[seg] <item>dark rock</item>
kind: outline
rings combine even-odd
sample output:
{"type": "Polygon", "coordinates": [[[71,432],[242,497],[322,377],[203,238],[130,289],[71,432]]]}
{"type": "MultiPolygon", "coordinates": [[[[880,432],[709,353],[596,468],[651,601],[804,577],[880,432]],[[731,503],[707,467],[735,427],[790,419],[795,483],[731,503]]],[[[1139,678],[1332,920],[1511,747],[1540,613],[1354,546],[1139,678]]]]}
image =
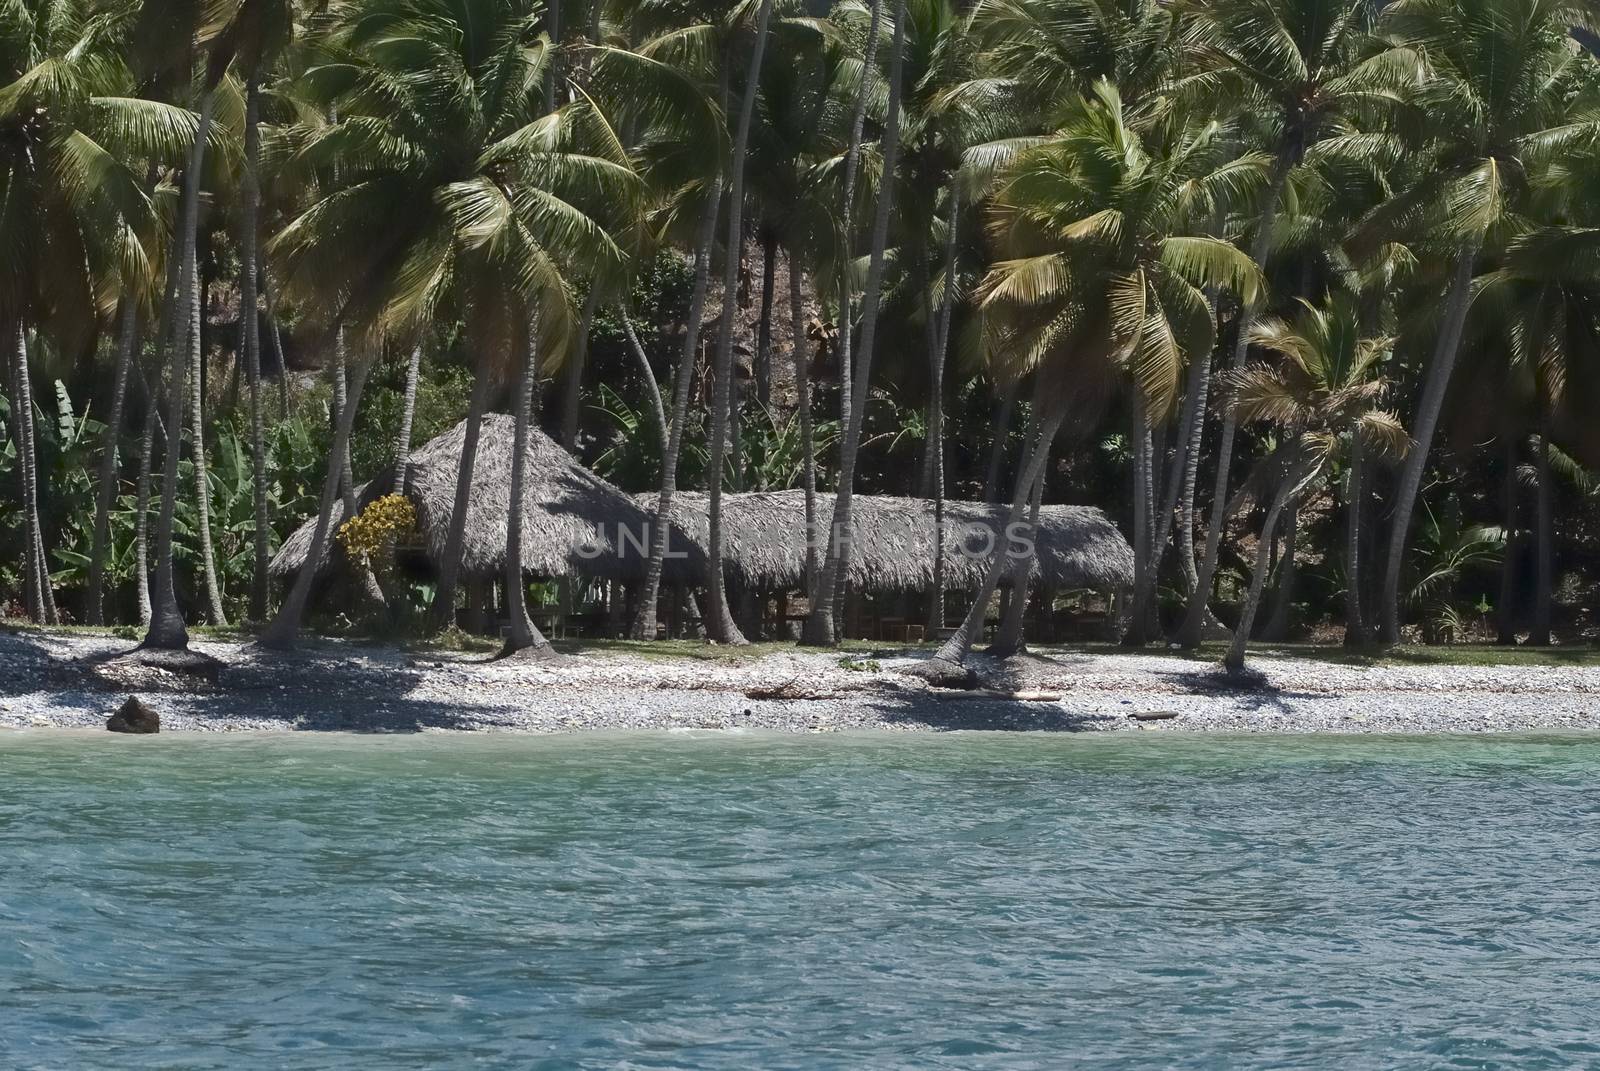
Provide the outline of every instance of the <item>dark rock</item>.
{"type": "Polygon", "coordinates": [[[160,718],[156,711],[145,704],[137,697],[129,697],[119,709],[107,720],[106,727],[109,731],[132,734],[151,734],[160,732],[160,718]]]}

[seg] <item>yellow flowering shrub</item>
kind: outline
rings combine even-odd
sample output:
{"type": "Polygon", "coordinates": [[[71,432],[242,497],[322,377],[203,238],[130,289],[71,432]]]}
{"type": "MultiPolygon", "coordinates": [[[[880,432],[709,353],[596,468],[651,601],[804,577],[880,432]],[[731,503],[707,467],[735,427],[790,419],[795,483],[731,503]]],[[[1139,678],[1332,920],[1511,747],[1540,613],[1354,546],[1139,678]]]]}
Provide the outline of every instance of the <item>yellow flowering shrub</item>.
{"type": "Polygon", "coordinates": [[[409,499],[402,495],[391,494],[375,500],[360,513],[342,524],[338,531],[338,539],[351,559],[365,562],[375,568],[385,568],[392,564],[395,547],[403,537],[408,538],[415,533],[417,518],[415,509],[409,499]]]}

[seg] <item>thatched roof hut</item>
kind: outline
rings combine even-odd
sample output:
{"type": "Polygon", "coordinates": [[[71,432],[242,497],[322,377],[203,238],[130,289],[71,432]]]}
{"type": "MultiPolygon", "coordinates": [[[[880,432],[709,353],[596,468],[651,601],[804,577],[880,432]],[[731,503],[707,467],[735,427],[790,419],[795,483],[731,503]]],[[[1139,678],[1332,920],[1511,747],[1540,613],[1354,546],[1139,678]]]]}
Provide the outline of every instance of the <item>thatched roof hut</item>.
{"type": "MultiPolygon", "coordinates": [[[[625,494],[583,466],[540,430],[530,427],[524,504],[523,573],[545,579],[570,575],[630,579],[642,576],[647,556],[650,514],[625,494]]],[[[462,544],[461,575],[464,579],[499,578],[504,563],[514,442],[513,418],[502,414],[487,414],[483,420],[462,544]]],[[[466,428],[465,421],[412,453],[406,492],[417,512],[421,556],[429,568],[444,556],[466,428]]],[[[271,565],[271,575],[282,579],[299,571],[308,556],[316,519],[312,517],[286,541],[271,565]]],[[[667,562],[668,579],[694,579],[704,575],[704,553],[680,533],[671,548],[680,554],[667,562]]],[[[362,507],[393,486],[393,471],[385,470],[357,494],[362,507]]],[[[336,505],[332,531],[345,519],[342,505],[336,505]]]]}
{"type": "MultiPolygon", "coordinates": [[[[925,590],[932,586],[935,512],[932,500],[860,494],[854,500],[856,536],[850,563],[850,581],[860,590],[925,590]]],[[[724,495],[725,568],[746,584],[773,589],[795,589],[802,584],[806,555],[804,492],[795,490],[724,495]]],[[[1131,587],[1134,561],[1130,545],[1103,512],[1091,507],[1054,505],[1041,508],[1033,579],[1057,590],[1087,589],[1117,591],[1131,587]]],[[[951,590],[976,588],[982,581],[991,551],[1009,513],[1006,506],[960,501],[946,501],[945,584],[951,590]]],[[[704,494],[680,493],[674,502],[673,521],[704,553],[709,543],[708,499],[704,494]]],[[[832,495],[818,496],[821,539],[831,521],[832,495]]],[[[640,496],[637,501],[653,503],[654,496],[640,496]]]]}

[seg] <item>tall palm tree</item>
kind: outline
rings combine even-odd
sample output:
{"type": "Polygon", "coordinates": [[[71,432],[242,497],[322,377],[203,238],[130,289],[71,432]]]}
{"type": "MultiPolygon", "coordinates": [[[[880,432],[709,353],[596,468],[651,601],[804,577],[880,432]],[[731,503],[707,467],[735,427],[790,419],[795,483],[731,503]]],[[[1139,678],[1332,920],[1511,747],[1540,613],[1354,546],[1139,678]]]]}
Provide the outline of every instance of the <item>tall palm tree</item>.
{"type": "Polygon", "coordinates": [[[1569,46],[1568,27],[1590,21],[1589,5],[1578,0],[1398,0],[1386,8],[1378,29],[1397,55],[1426,57],[1426,75],[1415,92],[1415,105],[1428,115],[1429,152],[1415,184],[1375,212],[1365,230],[1371,240],[1420,226],[1432,240],[1428,248],[1449,264],[1443,295],[1443,310],[1411,424],[1418,448],[1408,454],[1395,491],[1393,520],[1387,546],[1380,616],[1381,640],[1399,642],[1401,581],[1405,550],[1433,439],[1456,364],[1480,255],[1526,194],[1542,159],[1597,131],[1578,101],[1597,81],[1592,59],[1569,46]]]}
{"type": "MultiPolygon", "coordinates": [[[[1397,101],[1397,89],[1415,78],[1416,61],[1401,53],[1358,63],[1362,24],[1369,11],[1368,0],[1202,0],[1193,7],[1184,44],[1191,68],[1176,84],[1177,92],[1197,106],[1232,107],[1262,127],[1259,136],[1272,156],[1272,177],[1253,222],[1250,252],[1257,264],[1265,266],[1281,201],[1293,170],[1321,143],[1344,134],[1346,153],[1370,152],[1370,146],[1346,126],[1352,117],[1380,114],[1397,101]]],[[[1230,405],[1225,407],[1217,462],[1216,481],[1203,555],[1178,639],[1185,647],[1198,645],[1207,617],[1211,585],[1218,562],[1236,428],[1230,405]]],[[[1194,486],[1202,443],[1210,354],[1204,354],[1191,377],[1192,402],[1186,408],[1187,424],[1178,444],[1182,482],[1172,490],[1194,486]]],[[[1231,367],[1243,368],[1258,304],[1244,303],[1238,316],[1231,367]]],[[[1154,588],[1154,569],[1136,598],[1135,623],[1144,620],[1139,608],[1147,605],[1154,588]]],[[[1171,509],[1162,509],[1155,553],[1159,555],[1173,518],[1171,509]]]]}
{"type": "MultiPolygon", "coordinates": [[[[1340,454],[1399,457],[1405,454],[1410,442],[1397,416],[1377,406],[1387,386],[1379,367],[1392,346],[1392,339],[1362,337],[1359,311],[1353,298],[1336,297],[1324,308],[1305,303],[1294,324],[1278,319],[1261,320],[1252,329],[1248,343],[1280,358],[1276,363],[1258,363],[1227,373],[1230,397],[1237,421],[1267,421],[1277,429],[1279,445],[1261,464],[1256,482],[1269,505],[1258,543],[1252,579],[1224,666],[1234,672],[1242,668],[1268,570],[1270,552],[1283,511],[1307,492],[1340,454]]],[[[1358,591],[1357,558],[1347,561],[1347,584],[1358,591]]]]}
{"type": "MultiPolygon", "coordinates": [[[[991,361],[1004,380],[1038,370],[1034,405],[1043,407],[1040,436],[1028,447],[1007,524],[1018,522],[1060,426],[1070,411],[1091,411],[1118,375],[1130,376],[1136,411],[1163,414],[1171,409],[1184,356],[1209,349],[1214,338],[1214,313],[1205,288],[1227,288],[1253,299],[1261,285],[1260,272],[1244,252],[1205,232],[1205,220],[1256,195],[1268,179],[1269,161],[1257,154],[1231,159],[1222,152],[1217,123],[1191,130],[1135,129],[1116,87],[1101,81],[1090,98],[1080,99],[1059,133],[1016,154],[1003,172],[993,200],[990,234],[1002,253],[978,291],[989,328],[991,361]]],[[[975,641],[1007,555],[996,553],[984,588],[957,633],[940,649],[940,659],[960,662],[975,641]]]]}
{"type": "Polygon", "coordinates": [[[312,552],[263,644],[292,645],[324,541],[368,357],[388,338],[413,342],[442,308],[460,310],[476,360],[467,429],[434,612],[441,623],[454,614],[456,580],[481,418],[492,379],[524,380],[517,354],[562,353],[571,340],[574,314],[562,265],[588,258],[603,283],[620,272],[621,252],[586,204],[634,205],[637,180],[614,128],[593,100],[582,94],[559,112],[545,109],[541,75],[549,57],[537,15],[513,0],[450,9],[416,0],[368,0],[326,45],[331,58],[306,76],[338,102],[338,120],[303,130],[298,154],[304,170],[330,177],[319,199],[270,243],[287,294],[333,329],[348,324],[359,352],[347,403],[342,408],[312,552]],[[537,309],[539,343],[527,343],[528,315],[537,309]],[[381,241],[370,241],[375,220],[388,221],[381,241]],[[328,248],[349,249],[350,256],[329,258],[328,248]]]}
{"type": "Polygon", "coordinates": [[[851,354],[850,406],[841,447],[837,495],[834,507],[828,553],[816,584],[803,638],[808,644],[829,645],[835,643],[834,614],[848,572],[853,528],[853,500],[855,476],[872,367],[874,343],[881,304],[885,259],[897,182],[903,77],[906,0],[896,0],[891,35],[888,106],[881,143],[882,167],[872,231],[859,342],[851,354]]]}
{"type": "MultiPolygon", "coordinates": [[[[23,488],[24,555],[30,614],[43,621],[53,604],[38,502],[32,395],[26,344],[28,326],[44,330],[70,353],[91,345],[107,291],[117,304],[120,280],[143,276],[155,217],[145,177],[150,166],[174,161],[193,132],[193,117],[180,109],[134,96],[135,78],[122,58],[123,23],[84,0],[14,3],[7,9],[7,29],[0,37],[0,227],[0,339],[13,380],[13,413],[23,488]]],[[[119,342],[131,340],[131,332],[118,328],[119,342]]]]}
{"type": "Polygon", "coordinates": [[[729,613],[723,573],[723,549],[722,500],[723,468],[729,417],[733,322],[738,312],[737,287],[740,252],[743,247],[743,222],[745,187],[745,164],[773,4],[771,0],[763,0],[757,13],[730,168],[729,216],[724,251],[723,300],[714,365],[708,475],[709,489],[708,589],[707,628],[711,638],[721,643],[740,645],[748,643],[729,613]]]}

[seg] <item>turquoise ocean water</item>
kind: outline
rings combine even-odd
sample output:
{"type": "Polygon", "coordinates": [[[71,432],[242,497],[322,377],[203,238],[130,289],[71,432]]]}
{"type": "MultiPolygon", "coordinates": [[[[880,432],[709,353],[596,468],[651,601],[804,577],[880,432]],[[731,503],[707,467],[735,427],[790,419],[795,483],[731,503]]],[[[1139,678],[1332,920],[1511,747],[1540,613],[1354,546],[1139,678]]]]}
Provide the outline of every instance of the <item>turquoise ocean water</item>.
{"type": "Polygon", "coordinates": [[[1554,737],[1408,739],[950,735],[780,737],[677,734],[571,738],[301,736],[131,739],[19,733],[0,735],[0,1068],[1219,1068],[1587,1068],[1600,1066],[1600,740],[1554,737]]]}

